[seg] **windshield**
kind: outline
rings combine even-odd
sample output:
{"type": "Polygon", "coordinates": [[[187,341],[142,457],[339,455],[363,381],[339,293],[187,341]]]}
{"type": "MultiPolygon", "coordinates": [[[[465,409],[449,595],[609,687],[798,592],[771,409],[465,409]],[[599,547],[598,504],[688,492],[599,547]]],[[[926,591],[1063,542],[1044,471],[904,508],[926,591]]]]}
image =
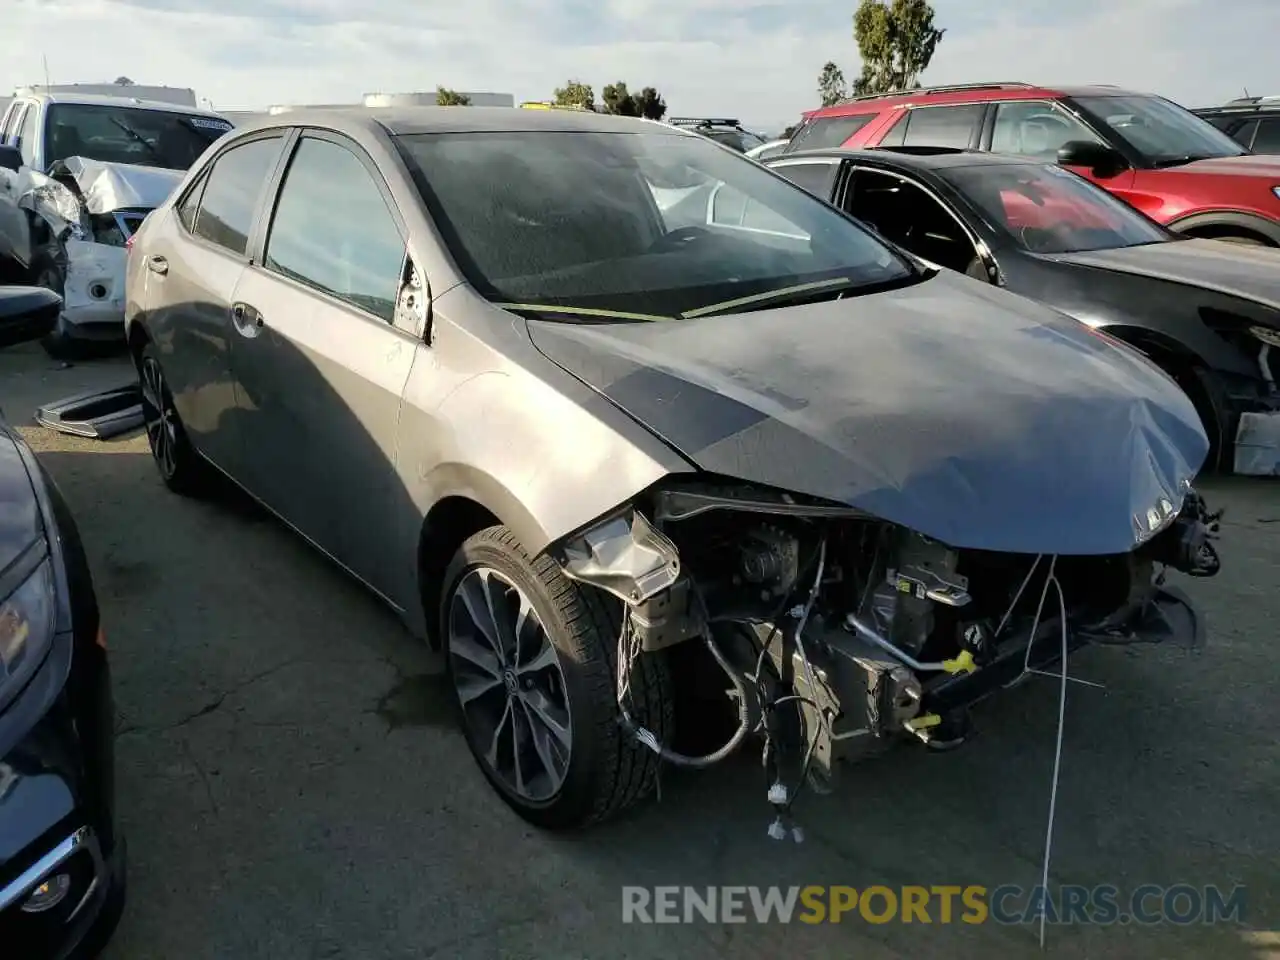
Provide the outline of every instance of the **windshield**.
{"type": "Polygon", "coordinates": [[[1167,100],[1150,96],[1075,97],[1074,104],[1097,122],[1106,127],[1154,166],[1171,166],[1199,159],[1241,156],[1248,152],[1238,143],[1202,118],[1167,100]]]}
{"type": "Polygon", "coordinates": [[[49,108],[46,165],[75,156],[106,162],[126,163],[180,170],[187,170],[212,142],[233,126],[220,118],[133,107],[96,104],[68,104],[56,103],[49,108]]]}
{"type": "Polygon", "coordinates": [[[612,311],[627,319],[662,319],[750,302],[775,301],[906,280],[917,275],[907,262],[852,220],[759,165],[699,137],[655,130],[651,133],[506,132],[405,135],[397,140],[437,225],[471,283],[492,301],[506,305],[567,307],[580,316],[612,311]]]}
{"type": "Polygon", "coordinates": [[[940,174],[968,199],[991,225],[1007,233],[1023,250],[1052,254],[1118,248],[1165,241],[1174,238],[1165,229],[1107,192],[1068,170],[1049,164],[995,164],[947,169],[940,174]]]}

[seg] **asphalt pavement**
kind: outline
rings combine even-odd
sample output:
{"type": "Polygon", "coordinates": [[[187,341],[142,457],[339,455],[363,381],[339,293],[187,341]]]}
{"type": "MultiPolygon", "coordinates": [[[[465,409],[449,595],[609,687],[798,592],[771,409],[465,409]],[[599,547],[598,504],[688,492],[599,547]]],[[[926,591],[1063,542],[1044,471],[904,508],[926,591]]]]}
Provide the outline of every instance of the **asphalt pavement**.
{"type": "Polygon", "coordinates": [[[1280,617],[1280,484],[1221,480],[1202,485],[1213,506],[1226,506],[1221,576],[1184,584],[1209,615],[1210,645],[1201,653],[1165,648],[1096,649],[1073,660],[1074,675],[1104,686],[1069,686],[1051,877],[1053,884],[1246,887],[1243,924],[1050,925],[1043,955],[1034,925],[868,922],[854,911],[837,924],[623,924],[623,885],[1035,886],[1041,872],[1058,706],[1057,681],[1036,677],[978,711],[979,735],[959,751],[935,756],[913,748],[844,771],[834,796],[805,796],[796,807],[807,841],[799,846],[766,838],[769,810],[755,749],[708,773],[666,773],[660,801],[577,837],[549,836],[523,824],[491,793],[452,724],[437,661],[374,599],[283,527],[242,504],[183,501],[162,488],[141,435],[105,442],[67,438],[34,425],[30,414],[42,402],[129,380],[130,367],[114,359],[61,368],[33,347],[0,353],[0,406],[23,431],[61,487],[80,524],[96,579],[114,671],[120,816],[129,841],[129,903],[107,960],[527,958],[963,958],[1022,957],[1272,960],[1280,955],[1280,759],[1276,655],[1280,617]]]}

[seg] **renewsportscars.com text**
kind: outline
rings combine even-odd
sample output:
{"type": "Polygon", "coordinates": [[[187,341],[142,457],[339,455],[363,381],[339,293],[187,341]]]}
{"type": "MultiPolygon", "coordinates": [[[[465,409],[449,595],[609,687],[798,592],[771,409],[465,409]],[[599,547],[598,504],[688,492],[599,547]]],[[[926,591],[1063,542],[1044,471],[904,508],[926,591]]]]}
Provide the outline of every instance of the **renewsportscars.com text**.
{"type": "Polygon", "coordinates": [[[1050,924],[1190,924],[1243,923],[1246,889],[1182,884],[1170,886],[1146,884],[1125,892],[1110,884],[1091,887],[1066,885],[1046,891],[1043,887],[948,885],[888,887],[819,886],[766,887],[744,886],[700,887],[661,886],[655,887],[622,887],[622,914],[624,923],[837,923],[842,922],[952,924],[1025,924],[1039,922],[1042,914],[1050,924]]]}

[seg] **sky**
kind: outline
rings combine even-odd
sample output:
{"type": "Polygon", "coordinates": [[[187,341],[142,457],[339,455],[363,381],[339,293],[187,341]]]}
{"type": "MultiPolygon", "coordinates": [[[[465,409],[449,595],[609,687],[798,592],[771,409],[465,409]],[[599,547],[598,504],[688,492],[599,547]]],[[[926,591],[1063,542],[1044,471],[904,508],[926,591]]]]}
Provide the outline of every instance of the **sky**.
{"type": "MultiPolygon", "coordinates": [[[[593,85],[598,99],[604,85],[621,79],[633,88],[653,84],[664,94],[671,115],[735,116],[754,129],[775,133],[817,104],[816,79],[824,61],[835,61],[851,79],[861,68],[851,30],[855,0],[472,0],[461,2],[411,0],[5,0],[0,37],[0,92],[44,80],[45,63],[51,83],[110,81],[123,73],[138,83],[191,87],[218,110],[259,109],[274,103],[356,103],[364,93],[433,90],[438,84],[459,90],[509,92],[519,100],[544,99],[571,77],[593,85]]],[[[1280,27],[1280,0],[934,0],[935,24],[947,31],[923,80],[934,83],[1005,80],[1052,84],[1108,83],[1160,93],[1188,106],[1207,105],[1249,93],[1280,93],[1280,59],[1273,56],[1280,27]]]]}

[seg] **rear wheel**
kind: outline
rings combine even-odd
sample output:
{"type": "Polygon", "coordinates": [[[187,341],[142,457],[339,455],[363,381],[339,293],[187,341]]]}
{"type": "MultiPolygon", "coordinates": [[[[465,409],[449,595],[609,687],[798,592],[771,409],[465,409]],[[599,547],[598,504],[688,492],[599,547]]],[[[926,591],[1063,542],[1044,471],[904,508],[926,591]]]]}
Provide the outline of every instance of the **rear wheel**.
{"type": "MultiPolygon", "coordinates": [[[[608,818],[647,796],[657,783],[658,757],[625,733],[619,725],[615,682],[619,616],[611,598],[567,579],[549,557],[530,557],[510,530],[498,525],[475,534],[460,547],[445,575],[439,617],[447,667],[467,743],[483,773],[505,802],[527,821],[546,828],[575,828],[608,818]]],[[[673,726],[673,703],[666,660],[643,653],[632,672],[629,709],[636,721],[667,743],[673,726]]]]}
{"type": "Polygon", "coordinates": [[[184,495],[200,495],[208,490],[212,470],[191,445],[177,411],[154,346],[148,343],[140,353],[139,370],[143,416],[148,442],[160,476],[170,491],[184,495]]]}

